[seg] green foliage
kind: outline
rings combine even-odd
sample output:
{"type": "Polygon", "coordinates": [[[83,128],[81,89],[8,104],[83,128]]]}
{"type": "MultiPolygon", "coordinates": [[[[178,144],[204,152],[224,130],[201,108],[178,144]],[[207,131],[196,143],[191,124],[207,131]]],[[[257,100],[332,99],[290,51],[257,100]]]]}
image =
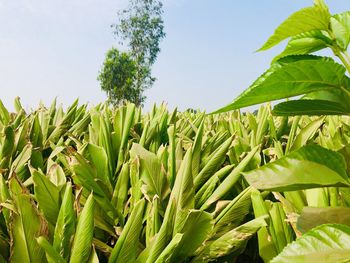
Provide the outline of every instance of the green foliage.
{"type": "MultiPolygon", "coordinates": [[[[349,156],[348,151],[349,143],[347,130],[340,133],[342,127],[333,120],[340,120],[340,117],[332,117],[313,119],[304,125],[305,117],[294,117],[291,124],[287,142],[283,145],[280,141],[275,141],[273,151],[277,158],[258,168],[242,173],[249,185],[263,191],[271,191],[276,200],[264,200],[263,193],[253,189],[251,196],[255,217],[268,216],[268,226],[260,228],[258,232],[259,253],[264,262],[312,262],[316,260],[322,262],[348,262],[350,257],[348,244],[349,234],[348,202],[349,194],[349,156]],[[324,136],[322,127],[325,123],[333,126],[327,128],[334,136],[324,136]],[[321,145],[304,145],[316,138],[315,142],[321,145]],[[292,242],[295,234],[298,238],[292,242]],[[324,121],[328,118],[333,121],[324,121]]],[[[284,51],[273,59],[270,68],[230,104],[215,112],[220,113],[265,102],[299,96],[299,100],[281,102],[272,110],[275,115],[284,116],[278,133],[271,128],[271,136],[277,139],[285,128],[287,116],[306,115],[350,115],[350,80],[347,74],[350,74],[350,58],[347,51],[350,40],[350,17],[349,12],[331,15],[323,0],[315,0],[313,6],[298,11],[285,20],[259,50],[266,50],[286,39],[290,39],[284,51]],[[343,64],[336,63],[332,58],[315,56],[310,54],[328,47],[343,64]]],[[[251,125],[258,126],[252,119],[251,125]]]]}
{"type": "Polygon", "coordinates": [[[331,15],[323,0],[314,1],[314,6],[302,9],[293,14],[280,25],[260,50],[266,50],[286,39],[290,39],[284,51],[273,59],[271,67],[237,98],[230,104],[215,112],[222,112],[270,101],[293,97],[302,95],[299,101],[289,101],[278,104],[273,111],[275,115],[325,115],[350,114],[350,80],[346,74],[346,70],[350,74],[350,58],[347,51],[350,40],[350,16],[349,12],[331,15]],[[314,56],[309,54],[329,47],[340,60],[342,65],[335,62],[331,58],[314,56]]]}
{"type": "Polygon", "coordinates": [[[116,108],[103,104],[90,108],[75,103],[65,111],[54,104],[48,110],[42,106],[31,114],[2,112],[10,118],[0,124],[0,148],[4,162],[0,170],[0,259],[25,262],[163,262],[257,261],[261,258],[268,263],[304,232],[324,223],[348,224],[347,210],[350,205],[349,178],[349,145],[350,117],[329,116],[325,117],[274,117],[269,106],[261,107],[256,114],[242,114],[238,111],[215,115],[187,112],[168,112],[164,106],[154,107],[148,114],[142,114],[141,109],[130,103],[116,108]]]}
{"type": "MultiPolygon", "coordinates": [[[[250,198],[252,188],[248,187],[240,172],[258,168],[261,163],[261,150],[273,145],[272,141],[266,142],[264,137],[268,135],[270,125],[279,126],[278,120],[273,118],[269,124],[265,121],[272,116],[268,107],[262,108],[256,116],[243,116],[239,112],[215,116],[206,116],[202,113],[182,112],[168,112],[164,106],[154,107],[150,113],[142,114],[141,109],[130,104],[116,108],[104,104],[88,109],[86,105],[79,106],[76,102],[65,111],[54,103],[47,109],[43,107],[26,115],[19,108],[18,113],[10,113],[4,107],[0,124],[0,150],[3,162],[0,171],[0,259],[27,262],[136,262],[181,262],[211,260],[226,258],[237,259],[245,252],[249,242],[255,242],[254,234],[267,223],[262,219],[252,220],[253,214],[250,198]],[[248,124],[264,122],[264,129],[248,124]]],[[[298,140],[298,145],[303,145],[307,140],[298,140]]],[[[15,105],[20,105],[18,98],[15,105]]],[[[255,250],[254,257],[258,256],[255,250]]]]}
{"type": "Polygon", "coordinates": [[[107,52],[106,57],[98,77],[100,84],[102,90],[106,92],[109,101],[114,104],[121,104],[126,101],[130,101],[140,105],[144,99],[140,96],[140,92],[135,85],[136,75],[137,74],[136,69],[137,69],[136,64],[132,57],[128,53],[122,52],[115,48],[112,48],[107,52]]]}
{"type": "Polygon", "coordinates": [[[289,245],[276,257],[271,261],[272,263],[295,262],[302,262],[304,263],[313,262],[317,259],[320,262],[328,263],[335,262],[348,262],[350,255],[350,249],[349,245],[350,237],[350,228],[344,225],[330,224],[326,224],[315,228],[304,235],[289,245]]]}

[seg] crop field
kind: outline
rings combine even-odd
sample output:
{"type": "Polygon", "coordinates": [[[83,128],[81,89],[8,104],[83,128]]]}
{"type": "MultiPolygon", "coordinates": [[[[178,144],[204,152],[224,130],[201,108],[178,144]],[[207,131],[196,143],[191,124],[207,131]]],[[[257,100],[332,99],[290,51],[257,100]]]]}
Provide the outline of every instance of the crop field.
{"type": "Polygon", "coordinates": [[[343,259],[350,246],[350,228],[345,225],[325,225],[335,219],[344,224],[349,223],[350,185],[347,175],[350,150],[349,143],[350,118],[337,116],[321,117],[272,117],[269,105],[261,107],[256,114],[235,112],[212,115],[201,113],[168,111],[164,105],[154,108],[146,115],[131,103],[115,109],[104,104],[89,108],[76,102],[65,111],[54,102],[49,108],[41,107],[27,114],[17,98],[14,113],[10,113],[0,103],[0,205],[0,262],[25,262],[240,262],[303,262],[303,252],[318,253],[326,248],[336,251],[331,256],[343,259]],[[321,224],[325,224],[304,235],[309,230],[321,224]]]}
{"type": "Polygon", "coordinates": [[[287,18],[258,51],[267,50],[288,39],[285,49],[271,61],[271,66],[231,103],[211,113],[190,109],[185,111],[169,110],[165,104],[155,105],[147,112],[143,110],[144,90],[154,82],[150,68],[159,52],[159,39],[164,38],[161,1],[151,8],[152,1],[145,1],[142,8],[132,5],[142,16],[135,17],[132,8],[124,12],[133,15],[127,19],[123,18],[118,32],[126,38],[131,37],[131,51],[126,53],[114,48],[108,52],[103,70],[98,77],[109,100],[96,106],[75,102],[68,108],[58,105],[55,99],[50,106],[42,105],[29,111],[22,106],[19,98],[15,98],[13,110],[8,111],[0,99],[0,262],[29,263],[86,263],[204,263],[209,262],[260,263],[350,263],[350,56],[347,51],[350,41],[350,11],[332,15],[324,0],[314,0],[313,6],[301,9],[287,18]],[[147,35],[158,31],[158,39],[153,43],[133,27],[153,18],[141,27],[147,35]],[[142,57],[150,53],[143,51],[138,55],[139,43],[153,46],[150,58],[142,57]],[[251,114],[241,108],[266,103],[251,114]],[[327,48],[332,53],[328,56],[313,53],[327,48]],[[143,11],[151,11],[157,15],[156,19],[143,11]],[[151,30],[158,20],[158,30],[151,30]],[[270,101],[277,101],[275,107],[271,106],[270,101]]]}

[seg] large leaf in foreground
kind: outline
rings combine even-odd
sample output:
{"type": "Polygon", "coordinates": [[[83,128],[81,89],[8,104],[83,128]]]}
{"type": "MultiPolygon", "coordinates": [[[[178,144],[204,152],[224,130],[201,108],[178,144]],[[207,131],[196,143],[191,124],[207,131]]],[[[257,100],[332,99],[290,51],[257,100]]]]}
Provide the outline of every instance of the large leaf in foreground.
{"type": "Polygon", "coordinates": [[[298,263],[312,263],[316,262],[321,263],[348,262],[350,257],[350,227],[344,225],[334,224],[326,224],[315,228],[308,232],[298,239],[286,247],[284,249],[280,254],[271,261],[271,263],[285,263],[289,262],[298,263]]]}
{"type": "Polygon", "coordinates": [[[350,11],[348,11],[343,13],[334,15],[330,20],[330,26],[331,28],[337,43],[342,49],[346,51],[348,47],[350,40],[350,11]]]}
{"type": "Polygon", "coordinates": [[[291,38],[286,47],[284,51],[275,57],[273,61],[277,61],[280,58],[285,57],[291,55],[300,55],[309,54],[317,51],[327,47],[327,44],[331,44],[331,40],[330,37],[326,31],[318,30],[313,30],[306,32],[302,33],[291,38]]]}
{"type": "Polygon", "coordinates": [[[297,96],[316,91],[338,89],[347,89],[344,83],[347,83],[345,72],[345,68],[341,65],[328,58],[322,58],[314,56],[297,56],[284,58],[272,65],[273,66],[254,82],[254,83],[229,105],[217,111],[218,112],[223,112],[257,104],[270,101],[297,96]]]}
{"type": "Polygon", "coordinates": [[[267,41],[259,50],[266,50],[276,45],[285,39],[299,34],[313,30],[327,30],[329,22],[330,16],[328,9],[323,5],[315,5],[315,6],[304,8],[296,12],[289,17],[276,29],[274,33],[267,41]]]}
{"type": "Polygon", "coordinates": [[[303,233],[317,226],[324,224],[331,223],[344,224],[350,226],[350,207],[304,207],[301,214],[298,218],[297,225],[298,230],[303,233]]]}
{"type": "Polygon", "coordinates": [[[341,154],[328,150],[317,145],[307,145],[287,155],[276,161],[249,172],[243,173],[249,184],[260,190],[287,191],[298,190],[318,187],[333,186],[349,186],[350,184],[346,172],[346,165],[343,157],[341,154]]]}
{"type": "Polygon", "coordinates": [[[331,101],[327,100],[297,100],[295,101],[289,101],[280,103],[274,107],[273,112],[274,115],[283,116],[287,116],[308,115],[349,115],[350,111],[342,105],[336,102],[331,101]]]}

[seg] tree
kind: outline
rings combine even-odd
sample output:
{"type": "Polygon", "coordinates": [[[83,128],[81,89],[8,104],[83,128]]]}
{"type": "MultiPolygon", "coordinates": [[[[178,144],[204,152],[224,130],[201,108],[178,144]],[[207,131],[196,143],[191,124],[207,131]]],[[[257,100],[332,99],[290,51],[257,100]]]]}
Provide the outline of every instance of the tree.
{"type": "Polygon", "coordinates": [[[141,104],[144,100],[143,92],[152,86],[155,80],[155,78],[151,76],[151,67],[155,62],[160,51],[160,42],[165,36],[163,18],[162,20],[163,8],[162,2],[158,0],[131,0],[128,8],[118,13],[119,21],[113,25],[115,35],[119,38],[121,44],[127,46],[136,66],[136,75],[134,81],[133,89],[138,93],[141,104]]]}
{"type": "Polygon", "coordinates": [[[136,79],[137,73],[137,68],[136,64],[134,60],[129,53],[123,52],[119,52],[117,48],[112,48],[107,52],[105,61],[100,71],[98,78],[97,78],[100,82],[101,88],[107,93],[108,99],[111,103],[116,105],[124,103],[126,101],[131,101],[140,106],[143,98],[139,93],[134,84],[136,79]]]}

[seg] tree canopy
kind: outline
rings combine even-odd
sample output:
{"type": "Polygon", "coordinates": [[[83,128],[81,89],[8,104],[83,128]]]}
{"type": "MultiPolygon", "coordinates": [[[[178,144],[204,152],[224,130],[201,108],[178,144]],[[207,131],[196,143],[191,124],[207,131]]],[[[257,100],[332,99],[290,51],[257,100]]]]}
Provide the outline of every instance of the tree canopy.
{"type": "Polygon", "coordinates": [[[107,93],[109,101],[117,104],[123,101],[128,100],[138,105],[142,105],[145,99],[144,91],[152,86],[156,79],[151,74],[151,70],[152,66],[155,62],[160,51],[160,42],[165,37],[163,17],[163,6],[161,1],[157,0],[130,0],[129,5],[127,8],[118,12],[118,22],[112,25],[115,35],[118,39],[121,46],[127,47],[127,52],[121,52],[114,48],[108,51],[107,55],[98,79],[101,84],[101,88],[107,93]]]}

